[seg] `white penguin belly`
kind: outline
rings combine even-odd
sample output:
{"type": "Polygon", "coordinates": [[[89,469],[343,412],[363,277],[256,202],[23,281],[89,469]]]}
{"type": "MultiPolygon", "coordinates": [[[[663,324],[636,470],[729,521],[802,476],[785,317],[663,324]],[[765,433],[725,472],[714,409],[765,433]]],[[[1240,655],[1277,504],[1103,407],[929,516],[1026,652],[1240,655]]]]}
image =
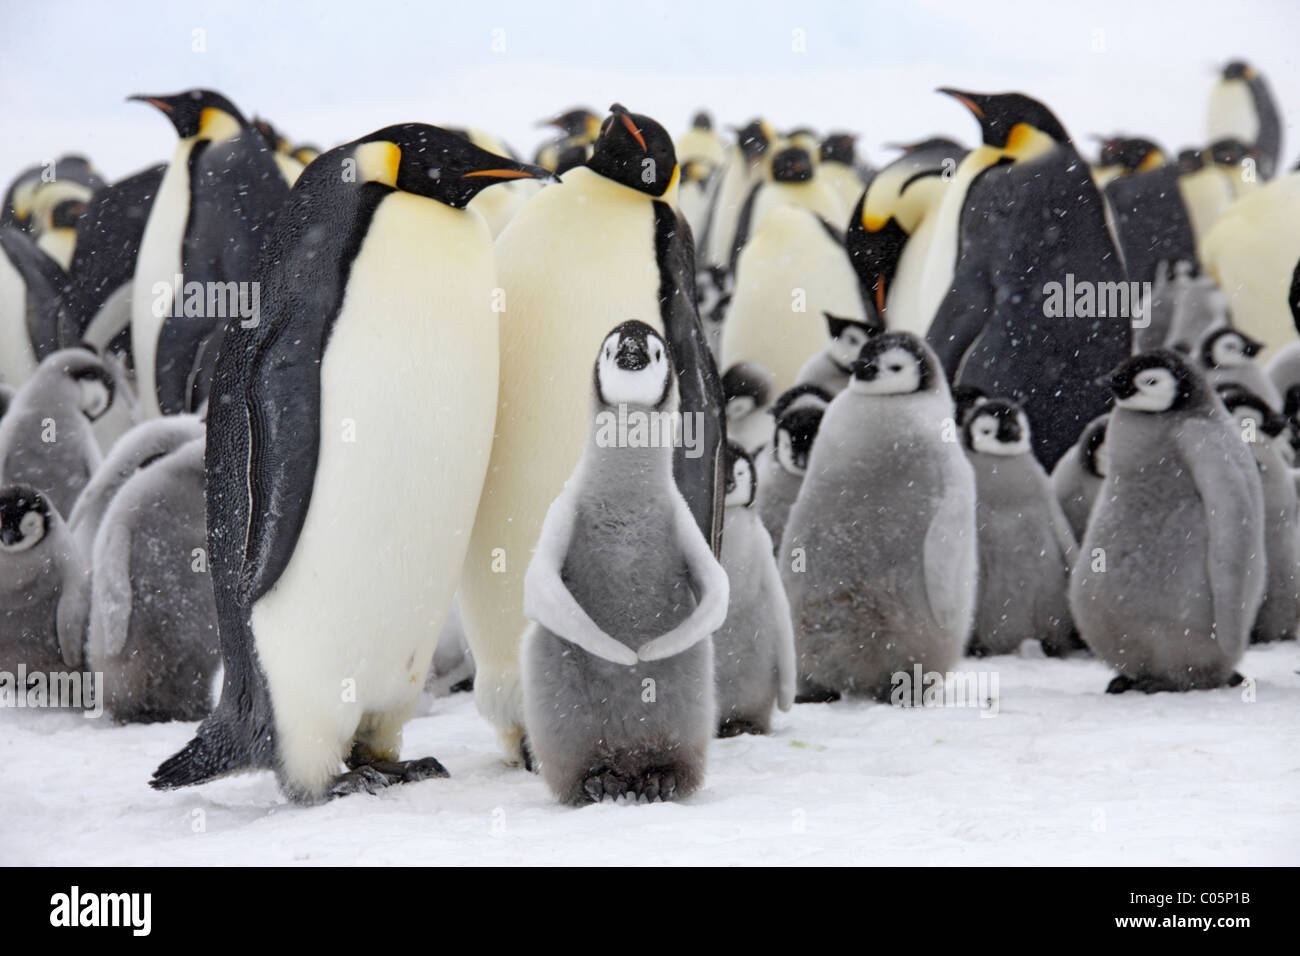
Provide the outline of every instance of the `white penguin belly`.
{"type": "Polygon", "coordinates": [[[276,585],[253,607],[252,622],[258,652],[280,720],[297,701],[319,716],[321,707],[334,708],[341,736],[349,736],[363,714],[399,711],[416,701],[460,573],[488,460],[497,400],[498,319],[490,310],[495,274],[488,231],[480,216],[396,192],[380,204],[356,261],[321,366],[320,446],[309,510],[291,561],[276,585]]]}
{"type": "Polygon", "coordinates": [[[21,276],[4,253],[0,251],[0,382],[16,388],[25,382],[36,369],[37,364],[28,333],[26,319],[26,286],[21,276]]]}
{"type": "Polygon", "coordinates": [[[181,247],[190,210],[189,155],[194,143],[190,140],[182,140],[163,177],[142,238],[132,285],[131,326],[132,349],[138,392],[137,415],[141,420],[161,414],[156,391],[156,349],[165,316],[171,313],[174,277],[182,272],[181,247]],[[154,288],[156,283],[165,283],[168,289],[161,293],[154,288]]]}

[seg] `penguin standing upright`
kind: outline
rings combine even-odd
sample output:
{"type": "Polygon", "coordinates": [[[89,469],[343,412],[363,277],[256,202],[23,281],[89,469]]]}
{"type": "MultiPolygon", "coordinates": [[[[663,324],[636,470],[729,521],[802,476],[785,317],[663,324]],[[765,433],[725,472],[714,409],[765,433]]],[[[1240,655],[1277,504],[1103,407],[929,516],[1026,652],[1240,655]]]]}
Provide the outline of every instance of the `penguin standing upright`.
{"type": "Polygon", "coordinates": [[[1082,540],[1098,492],[1106,475],[1106,454],[1105,449],[1106,429],[1109,418],[1109,413],[1095,418],[1082,432],[1078,441],[1057,463],[1051,474],[1052,487],[1076,541],[1082,540]]]}
{"type": "Polygon", "coordinates": [[[481,216],[464,208],[481,189],[501,180],[549,174],[481,150],[451,132],[420,124],[402,124],[380,130],[319,156],[300,176],[269,238],[257,279],[263,288],[261,321],[248,329],[232,319],[217,364],[208,416],[206,471],[208,553],[218,613],[225,681],[220,702],[188,746],[157,768],[152,786],[162,789],[191,784],[245,768],[275,768],[285,795],[298,802],[446,773],[435,760],[398,763],[402,727],[416,704],[456,584],[485,473],[496,405],[498,329],[492,305],[497,282],[488,230],[481,216]],[[336,777],[345,759],[353,773],[336,777]]]}
{"type": "Polygon", "coordinates": [[[518,671],[519,641],[523,628],[523,573],[547,512],[582,453],[589,395],[586,379],[572,370],[585,366],[591,344],[606,333],[610,314],[632,316],[651,325],[667,342],[678,381],[685,437],[674,458],[674,474],[704,536],[717,549],[722,517],[724,400],[720,381],[693,303],[693,256],[689,232],[671,205],[678,176],[671,138],[659,123],[616,104],[606,119],[588,164],[565,173],[562,182],[544,189],[520,211],[495,243],[505,304],[501,317],[501,393],[491,463],[468,554],[460,595],[467,636],[477,667],[475,694],[480,711],[496,725],[507,760],[522,761],[518,671]]]}
{"type": "Polygon", "coordinates": [[[1207,113],[1207,141],[1212,142],[1230,137],[1238,139],[1258,150],[1258,169],[1261,179],[1272,179],[1281,159],[1282,125],[1280,114],[1268,84],[1255,68],[1240,59],[1226,64],[1210,94],[1207,113]]]}
{"type": "Polygon", "coordinates": [[[780,545],[790,511],[797,497],[807,471],[810,454],[826,408],[835,396],[816,385],[801,385],[789,390],[773,404],[772,412],[775,422],[770,445],[759,454],[757,466],[758,474],[757,509],[775,550],[780,545]]]}
{"type": "Polygon", "coordinates": [[[859,172],[859,164],[856,149],[856,138],[853,134],[840,132],[827,135],[819,144],[819,175],[837,194],[846,209],[852,209],[863,193],[866,184],[859,172]]]}
{"type": "Polygon", "coordinates": [[[1132,174],[1117,177],[1105,185],[1104,192],[1115,213],[1115,223],[1129,279],[1136,282],[1151,282],[1156,280],[1161,263],[1172,264],[1179,261],[1197,263],[1196,238],[1188,210],[1178,186],[1183,175],[1178,163],[1165,163],[1161,151],[1153,148],[1139,160],[1132,174]]]}
{"type": "Polygon", "coordinates": [[[29,378],[44,359],[57,350],[77,345],[86,307],[63,269],[41,249],[29,234],[12,227],[0,227],[0,381],[16,388],[29,378]]]}
{"type": "Polygon", "coordinates": [[[675,147],[681,171],[678,205],[694,236],[702,237],[718,180],[718,174],[724,161],[726,149],[723,139],[714,131],[712,120],[708,113],[702,111],[696,114],[689,129],[676,138],[675,147]]]}
{"type": "Polygon", "coordinates": [[[801,698],[826,701],[846,692],[889,700],[894,675],[919,665],[926,671],[947,671],[957,661],[970,635],[977,596],[976,504],[973,469],[958,443],[943,440],[944,423],[952,414],[952,399],[935,355],[921,340],[906,333],[887,333],[868,340],[855,364],[852,382],[828,406],[813,448],[804,482],[785,526],[780,563],[795,630],[801,698]]]}
{"type": "Polygon", "coordinates": [[[699,263],[709,270],[728,271],[735,246],[735,233],[744,204],[753,188],[762,181],[762,161],[776,135],[769,124],[759,118],[736,130],[736,143],[729,147],[722,167],[718,173],[719,178],[705,229],[700,237],[699,263]]]}
{"type": "Polygon", "coordinates": [[[1108,467],[1072,573],[1069,593],[1071,613],[1083,641],[1118,674],[1107,689],[1115,694],[1133,688],[1151,691],[1217,687],[1236,679],[1233,669],[1246,648],[1265,585],[1266,569],[1263,499],[1258,469],[1233,420],[1196,370],[1175,352],[1159,351],[1137,355],[1116,366],[1108,380],[1117,400],[1107,428],[1108,467]]]}
{"type": "Polygon", "coordinates": [[[796,385],[811,384],[820,387],[832,396],[836,395],[848,385],[853,365],[862,347],[870,337],[883,331],[878,319],[873,314],[870,321],[841,318],[825,312],[830,341],[825,350],[809,359],[797,377],[796,385]]]}
{"type": "Polygon", "coordinates": [[[771,418],[767,409],[771,398],[772,377],[765,368],[755,363],[742,363],[728,368],[723,376],[722,384],[726,405],[726,428],[729,441],[734,441],[751,453],[755,453],[771,439],[771,418]]]}
{"type": "Polygon", "coordinates": [[[701,785],[708,742],[715,727],[712,633],[722,625],[728,610],[729,580],[673,478],[673,452],[665,441],[620,441],[612,422],[676,412],[676,381],[665,340],[645,323],[633,320],[619,325],[604,338],[594,369],[594,407],[587,447],[572,477],[549,510],[525,582],[525,614],[536,624],[527,630],[522,649],[524,709],[531,747],[540,759],[543,779],[562,802],[575,804],[632,794],[652,801],[685,797],[701,785]]]}
{"type": "MultiPolygon", "coordinates": [[[[137,375],[140,417],[196,410],[201,402],[203,385],[195,390],[195,373],[205,341],[223,326],[229,309],[228,283],[248,283],[272,217],[289,189],[274,160],[274,150],[226,97],[208,90],[191,90],[173,95],[131,97],[154,106],[170,120],[180,138],[149,213],[137,257],[132,292],[132,351],[137,375]],[[190,295],[191,288],[203,289],[202,296],[190,295]]],[[[215,356],[215,346],[207,352],[204,384],[215,356]]]]}
{"type": "Polygon", "coordinates": [[[950,285],[926,337],[953,383],[976,385],[1019,402],[1029,417],[1036,457],[1048,470],[1074,442],[1085,425],[1104,410],[1110,399],[1094,380],[1130,353],[1131,324],[1142,303],[1112,306],[1102,292],[1125,280],[1124,265],[1108,224],[1105,201],[1062,125],[1044,105],[1019,93],[986,95],[943,90],[967,107],[979,121],[985,146],[966,158],[958,171],[987,160],[990,153],[1013,156],[1013,163],[982,171],[963,195],[951,193],[944,202],[961,201],[960,238],[950,285]],[[1094,289],[1094,307],[1079,311],[1063,302],[1065,287],[1094,289]]]}

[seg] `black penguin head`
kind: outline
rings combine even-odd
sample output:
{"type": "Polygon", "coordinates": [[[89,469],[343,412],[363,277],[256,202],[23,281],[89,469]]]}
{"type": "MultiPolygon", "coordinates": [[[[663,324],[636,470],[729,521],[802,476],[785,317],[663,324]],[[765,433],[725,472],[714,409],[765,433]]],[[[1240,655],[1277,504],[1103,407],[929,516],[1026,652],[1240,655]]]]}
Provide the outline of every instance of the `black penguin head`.
{"type": "Polygon", "coordinates": [[[934,386],[936,370],[932,356],[920,339],[910,333],[890,332],[871,338],[863,347],[854,363],[849,388],[859,394],[894,396],[931,390],[934,386]]]}
{"type": "Polygon", "coordinates": [[[560,129],[566,138],[582,140],[589,143],[595,139],[599,131],[600,119],[598,115],[588,108],[572,108],[552,117],[539,121],[538,126],[550,126],[560,129]]]}
{"type": "Polygon", "coordinates": [[[381,129],[340,148],[349,152],[356,163],[356,182],[377,182],[395,189],[432,199],[454,208],[463,208],[483,189],[498,183],[521,179],[555,180],[555,174],[540,167],[522,163],[483,149],[451,131],[425,124],[407,123],[381,129]]]}
{"type": "Polygon", "coordinates": [[[202,89],[192,89],[184,92],[168,95],[133,95],[127,99],[148,103],[163,113],[171,122],[180,138],[226,139],[237,135],[248,123],[235,105],[220,93],[202,89]]]}
{"type": "Polygon", "coordinates": [[[731,366],[723,376],[722,384],[726,405],[726,417],[729,422],[734,422],[767,405],[771,394],[773,375],[759,363],[743,362],[731,366]]]}
{"type": "Polygon", "coordinates": [[[709,112],[705,110],[700,110],[693,116],[691,124],[693,129],[706,130],[711,131],[713,128],[713,121],[709,112]]]}
{"type": "Polygon", "coordinates": [[[1237,368],[1249,365],[1257,354],[1263,349],[1263,344],[1230,327],[1222,327],[1206,335],[1202,342],[1200,359],[1205,367],[1213,369],[1224,369],[1237,368]]]}
{"type": "Polygon", "coordinates": [[[862,348],[871,337],[884,331],[883,326],[877,321],[866,321],[859,319],[838,317],[824,311],[831,340],[827,350],[828,357],[842,372],[851,372],[852,366],[862,348]]]}
{"type": "Polygon", "coordinates": [[[829,133],[822,141],[820,145],[820,159],[824,162],[836,162],[851,166],[856,163],[856,138],[852,133],[829,133]]]}
{"type": "Polygon", "coordinates": [[[1254,80],[1257,75],[1256,71],[1247,63],[1241,60],[1234,60],[1227,63],[1223,68],[1221,73],[1222,79],[1227,80],[1242,79],[1248,82],[1254,80]]]}
{"type": "Polygon", "coordinates": [[[1241,428],[1243,439],[1251,443],[1278,436],[1286,427],[1288,420],[1275,412],[1258,394],[1236,383],[1223,383],[1218,392],[1220,399],[1241,428]]]}
{"type": "Polygon", "coordinates": [[[774,131],[764,120],[754,119],[743,127],[735,128],[737,143],[744,157],[752,166],[768,149],[775,137],[774,131]]]}
{"type": "Polygon", "coordinates": [[[1115,136],[1101,139],[1101,147],[1097,166],[1102,167],[1119,167],[1127,173],[1144,172],[1154,169],[1164,163],[1164,153],[1160,146],[1148,139],[1137,137],[1115,136]]]}
{"type": "Polygon", "coordinates": [[[272,123],[264,118],[255,116],[250,124],[263,138],[271,149],[283,154],[289,154],[290,148],[288,140],[274,127],[272,123]]]}
{"type": "Polygon", "coordinates": [[[971,411],[964,429],[967,447],[976,453],[1003,456],[1015,456],[1030,453],[1030,439],[1028,421],[1021,407],[1015,402],[1001,398],[992,398],[980,404],[971,411]]]}
{"type": "Polygon", "coordinates": [[[1096,477],[1105,478],[1108,468],[1105,445],[1109,413],[1095,419],[1086,426],[1079,440],[1081,463],[1085,471],[1096,477]]]}
{"type": "Polygon", "coordinates": [[[672,365],[665,341],[652,327],[638,320],[629,320],[614,328],[605,338],[595,364],[593,373],[597,399],[603,406],[636,405],[659,409],[669,401],[673,382],[672,365]]]}
{"type": "Polygon", "coordinates": [[[937,91],[957,99],[974,115],[980,125],[983,144],[1015,154],[1022,150],[1034,133],[1045,135],[1058,144],[1070,144],[1070,139],[1064,128],[1052,112],[1038,101],[1019,93],[984,94],[963,91],[950,88],[942,88],[937,91]]]}
{"type": "Polygon", "coordinates": [[[753,458],[747,450],[734,441],[728,441],[726,454],[727,468],[724,505],[728,507],[736,506],[749,507],[754,501],[756,490],[756,476],[753,458]]]}
{"type": "Polygon", "coordinates": [[[1259,149],[1239,139],[1232,137],[1226,137],[1209,145],[1208,151],[1214,163],[1221,166],[1236,167],[1248,158],[1257,158],[1260,154],[1259,149]]]}
{"type": "Polygon", "coordinates": [[[1204,382],[1183,357],[1174,351],[1162,349],[1143,353],[1123,361],[1108,375],[1098,380],[1098,384],[1109,387],[1115,396],[1119,408],[1149,413],[1161,413],[1186,409],[1205,400],[1207,392],[1204,382]]]}
{"type": "Polygon", "coordinates": [[[799,146],[789,146],[775,153],[771,161],[773,181],[794,183],[811,181],[814,173],[812,158],[806,149],[799,146]]]}
{"type": "Polygon", "coordinates": [[[988,396],[985,390],[977,386],[961,384],[953,387],[951,393],[954,404],[954,421],[959,425],[965,425],[972,411],[987,401],[988,396]]]}
{"type": "Polygon", "coordinates": [[[810,383],[804,383],[793,387],[782,393],[768,411],[778,420],[788,412],[800,408],[809,407],[823,409],[832,401],[834,396],[824,388],[810,383]]]}
{"type": "Polygon", "coordinates": [[[1186,175],[1204,168],[1204,158],[1201,150],[1192,148],[1185,148],[1179,151],[1177,159],[1180,174],[1186,175]]]}
{"type": "Polygon", "coordinates": [[[37,545],[48,534],[51,517],[51,507],[44,497],[36,489],[23,485],[11,485],[0,490],[0,552],[16,553],[29,550],[37,545]]]}
{"type": "Polygon", "coordinates": [[[38,374],[58,376],[75,387],[77,406],[90,421],[96,421],[112,406],[115,392],[115,380],[92,347],[85,343],[49,354],[41,364],[38,374]]]}
{"type": "Polygon", "coordinates": [[[677,177],[677,164],[674,144],[668,133],[659,123],[647,116],[633,113],[617,103],[610,107],[611,113],[603,123],[591,157],[587,162],[588,167],[603,176],[628,187],[655,197],[664,196],[677,177]]]}
{"type": "Polygon", "coordinates": [[[791,475],[802,475],[806,472],[810,453],[825,412],[825,405],[801,405],[787,410],[777,420],[774,433],[775,456],[781,467],[791,475]]]}

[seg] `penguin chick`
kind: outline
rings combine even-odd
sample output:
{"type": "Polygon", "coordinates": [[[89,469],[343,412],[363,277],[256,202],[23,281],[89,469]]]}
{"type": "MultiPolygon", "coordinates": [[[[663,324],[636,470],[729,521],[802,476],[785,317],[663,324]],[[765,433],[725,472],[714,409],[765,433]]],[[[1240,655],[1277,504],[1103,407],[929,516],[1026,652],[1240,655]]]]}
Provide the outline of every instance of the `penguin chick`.
{"type": "Polygon", "coordinates": [[[18,390],[0,426],[0,484],[28,484],[38,489],[62,516],[70,514],[78,496],[101,463],[101,455],[91,424],[103,415],[113,403],[115,381],[99,358],[87,349],[75,348],[54,352],[43,361],[34,375],[18,390]]]}
{"type": "Polygon", "coordinates": [[[1116,694],[1135,687],[1149,692],[1216,687],[1236,680],[1233,669],[1243,654],[1263,593],[1266,575],[1262,488],[1255,462],[1228,413],[1190,363],[1174,352],[1161,350],[1124,360],[1105,379],[1117,400],[1107,430],[1108,467],[1070,580],[1070,608],[1083,641],[1119,674],[1107,690],[1116,694]]]}
{"type": "Polygon", "coordinates": [[[967,385],[958,385],[951,388],[954,405],[954,422],[959,426],[964,426],[972,412],[987,401],[989,397],[985,390],[977,386],[967,385]]]}
{"type": "Polygon", "coordinates": [[[772,392],[772,375],[764,366],[753,362],[743,362],[730,367],[722,377],[722,386],[726,402],[726,428],[728,437],[736,441],[751,454],[756,453],[769,441],[771,424],[767,411],[772,392]]]}
{"type": "Polygon", "coordinates": [[[976,600],[975,480],[973,470],[958,442],[943,440],[944,423],[952,414],[952,398],[933,350],[909,333],[888,333],[869,340],[855,364],[851,383],[828,407],[809,460],[806,478],[788,518],[782,545],[781,570],[791,607],[798,657],[800,698],[825,701],[845,692],[888,700],[894,675],[920,665],[926,670],[947,671],[957,660],[970,635],[976,600]]]}
{"type": "Polygon", "coordinates": [[[60,515],[44,495],[31,486],[11,485],[0,489],[0,670],[14,674],[21,663],[29,673],[50,673],[81,665],[90,600],[86,571],[60,515]]]}
{"type": "Polygon", "coordinates": [[[795,683],[794,643],[789,607],[773,554],[773,544],[754,507],[756,475],[753,459],[739,443],[729,444],[721,563],[732,586],[726,621],[714,635],[714,667],[719,719],[718,737],[728,737],[743,733],[768,734],[773,704],[788,712],[793,702],[795,683]]]}
{"type": "Polygon", "coordinates": [[[797,497],[806,473],[809,456],[826,408],[832,397],[819,387],[808,385],[787,390],[772,409],[776,419],[771,447],[764,449],[759,460],[757,503],[760,518],[772,541],[774,549],[780,544],[791,508],[797,497]]]}
{"type": "Polygon", "coordinates": [[[1051,477],[1053,489],[1076,541],[1081,541],[1099,489],[1106,474],[1105,440],[1109,413],[1096,418],[1086,426],[1079,439],[1054,467],[1051,477]]]}
{"type": "Polygon", "coordinates": [[[1220,393],[1225,406],[1237,423],[1242,441],[1249,447],[1259,471],[1264,503],[1264,527],[1267,576],[1264,594],[1251,633],[1251,643],[1295,639],[1300,609],[1300,577],[1297,573],[1298,550],[1297,503],[1296,489],[1291,470],[1275,441],[1286,427],[1286,422],[1260,397],[1241,387],[1231,386],[1220,393]]]}
{"type": "Polygon", "coordinates": [[[1069,574],[1075,559],[1076,541],[1044,470],[1030,452],[1029,423],[1023,411],[1015,402],[994,398],[975,408],[964,427],[964,439],[975,477],[976,495],[976,522],[979,558],[979,593],[974,632],[967,650],[976,656],[1014,652],[1024,640],[1039,640],[1048,654],[1058,656],[1071,648],[1071,625],[1067,597],[1069,574]]]}
{"type": "Polygon", "coordinates": [[[729,582],[674,481],[671,441],[638,441],[611,434],[613,421],[627,415],[651,423],[678,410],[672,365],[664,339],[644,323],[629,320],[606,336],[594,367],[594,411],[587,449],[572,477],[549,510],[524,583],[525,616],[536,624],[526,631],[522,653],[525,725],[546,783],[562,803],[577,804],[625,795],[666,800],[686,797],[701,785],[708,742],[715,728],[712,633],[725,622],[729,582]]]}
{"type": "Polygon", "coordinates": [[[1210,387],[1217,390],[1219,386],[1227,384],[1240,386],[1267,402],[1273,412],[1280,410],[1282,403],[1281,395],[1265,371],[1255,359],[1263,347],[1261,343],[1230,327],[1222,326],[1207,333],[1199,344],[1199,365],[1210,387]]]}
{"type": "Polygon", "coordinates": [[[884,327],[877,322],[867,322],[855,319],[837,317],[828,312],[824,312],[831,341],[823,351],[813,356],[804,366],[796,378],[796,384],[810,384],[819,386],[833,396],[847,387],[853,364],[866,341],[872,336],[882,331],[884,327]]]}
{"type": "Polygon", "coordinates": [[[213,678],[221,662],[213,585],[207,569],[204,492],[204,440],[198,437],[128,478],[113,498],[95,538],[93,583],[87,656],[91,671],[104,673],[105,709],[118,723],[202,719],[210,711],[213,678]]]}

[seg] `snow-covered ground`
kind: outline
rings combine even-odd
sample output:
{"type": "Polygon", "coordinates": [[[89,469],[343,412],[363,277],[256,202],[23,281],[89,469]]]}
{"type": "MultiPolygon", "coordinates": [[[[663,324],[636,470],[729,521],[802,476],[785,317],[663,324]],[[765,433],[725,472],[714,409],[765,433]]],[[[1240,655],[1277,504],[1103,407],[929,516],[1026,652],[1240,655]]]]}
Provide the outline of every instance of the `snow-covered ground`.
{"type": "Polygon", "coordinates": [[[778,718],[774,735],[714,741],[707,786],[682,804],[603,805],[572,809],[555,805],[540,778],[501,764],[492,733],[465,693],[435,701],[432,713],[409,724],[404,755],[436,755],[453,775],[306,809],[284,803],[270,773],[234,777],[188,791],[157,794],[145,785],[154,767],[190,738],[193,724],[118,727],[66,713],[0,710],[0,864],[1066,864],[1297,864],[1300,858],[1300,646],[1290,643],[1251,650],[1240,668],[1255,684],[1232,689],[1178,694],[1105,696],[1109,673],[1097,661],[999,657],[963,665],[998,674],[998,713],[986,718],[973,708],[900,709],[860,702],[799,706],[778,718]]]}

